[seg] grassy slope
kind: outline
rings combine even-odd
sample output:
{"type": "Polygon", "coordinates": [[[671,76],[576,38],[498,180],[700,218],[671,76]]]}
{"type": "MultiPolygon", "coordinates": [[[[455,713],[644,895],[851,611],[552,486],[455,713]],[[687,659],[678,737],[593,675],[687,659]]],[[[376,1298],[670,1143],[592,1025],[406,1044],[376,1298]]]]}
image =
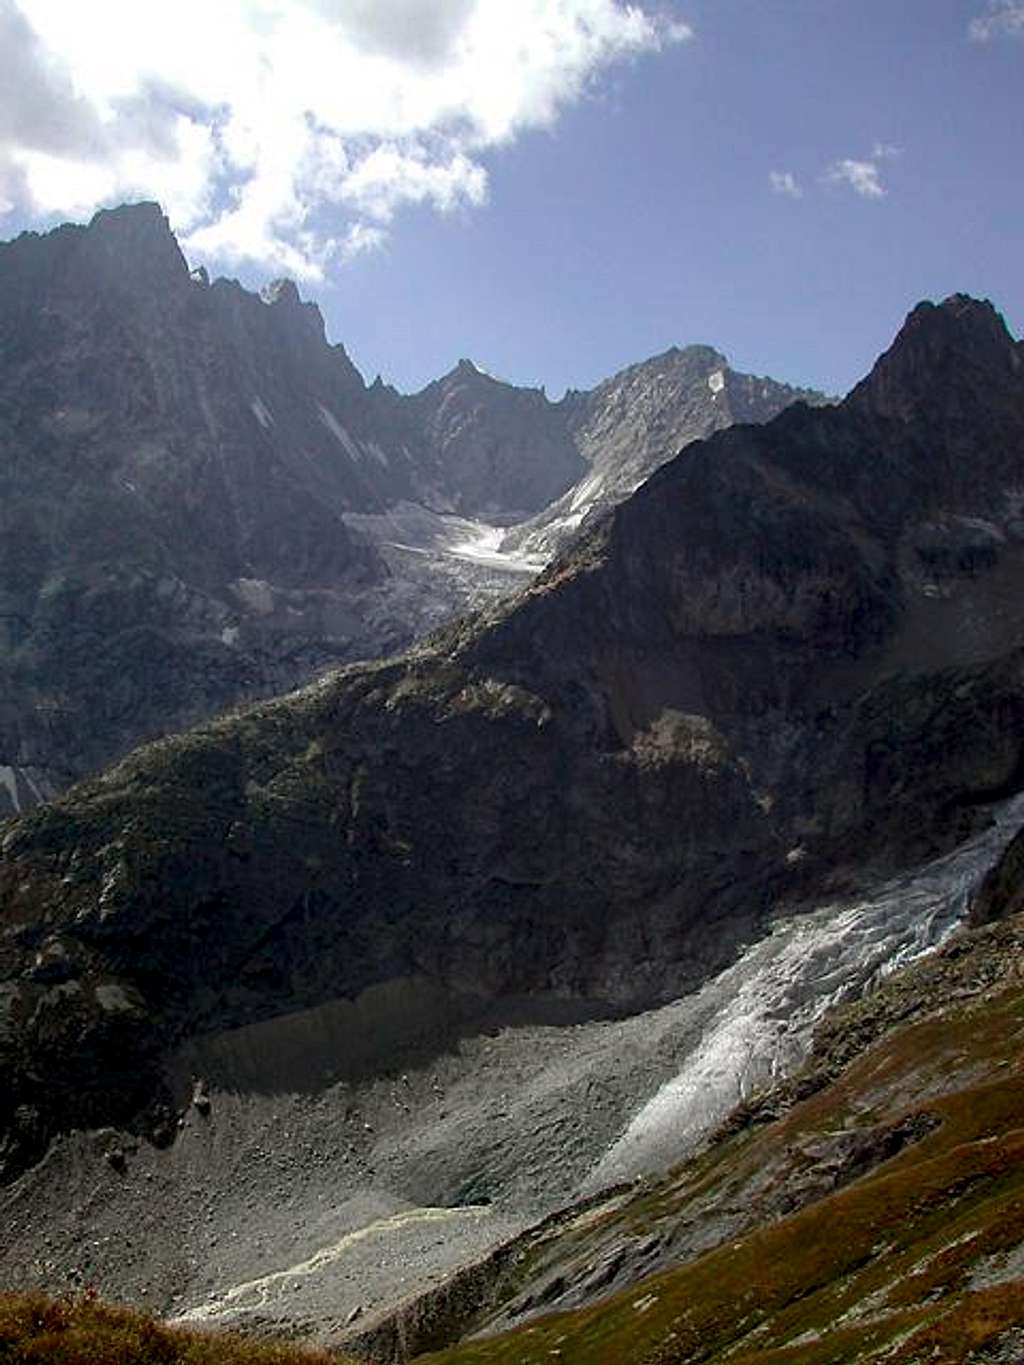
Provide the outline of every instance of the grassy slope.
{"type": "Polygon", "coordinates": [[[254,1342],[238,1336],[169,1328],[151,1318],[99,1302],[87,1293],[75,1299],[52,1300],[39,1295],[0,1295],[0,1365],[138,1365],[345,1365],[340,1357],[306,1351],[290,1346],[254,1342]]]}
{"type": "Polygon", "coordinates": [[[625,1204],[552,1234],[558,1244],[536,1245],[516,1270],[516,1292],[558,1263],[599,1262],[602,1251],[638,1234],[678,1235],[679,1228],[720,1225],[719,1244],[588,1307],[543,1318],[500,1336],[480,1338],[425,1358],[438,1365],[548,1365],[554,1360],[591,1365],[722,1361],[756,1365],[811,1365],[872,1360],[963,1362],[1024,1359],[1024,984],[1020,969],[1024,922],[1018,919],[974,935],[833,1019],[802,1084],[774,1099],[783,1116],[765,1124],[753,1109],[703,1154],[625,1204]],[[1022,1355],[985,1354],[999,1344],[1022,1355]]]}

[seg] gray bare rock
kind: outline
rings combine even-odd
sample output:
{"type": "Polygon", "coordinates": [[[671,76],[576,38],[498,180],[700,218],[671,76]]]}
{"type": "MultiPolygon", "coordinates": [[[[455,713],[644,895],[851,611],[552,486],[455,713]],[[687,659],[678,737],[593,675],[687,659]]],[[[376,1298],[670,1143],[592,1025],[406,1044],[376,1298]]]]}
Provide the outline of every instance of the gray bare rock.
{"type": "MultiPolygon", "coordinates": [[[[340,345],[328,345],[320,312],[285,279],[257,294],[188,267],[157,205],[141,204],[99,213],[88,227],[69,226],[0,246],[0,815],[24,810],[149,739],[183,728],[237,703],[286,691],[332,665],[396,652],[460,612],[522,588],[544,558],[476,553],[472,546],[561,497],[591,467],[595,444],[608,443],[603,470],[626,458],[633,427],[580,429],[578,398],[552,404],[542,392],[498,382],[466,361],[416,395],[404,396],[379,381],[367,387],[340,345]]],[[[657,425],[659,406],[677,400],[642,366],[650,382],[644,421],[657,425]]],[[[635,379],[630,402],[647,381],[635,379]]]]}

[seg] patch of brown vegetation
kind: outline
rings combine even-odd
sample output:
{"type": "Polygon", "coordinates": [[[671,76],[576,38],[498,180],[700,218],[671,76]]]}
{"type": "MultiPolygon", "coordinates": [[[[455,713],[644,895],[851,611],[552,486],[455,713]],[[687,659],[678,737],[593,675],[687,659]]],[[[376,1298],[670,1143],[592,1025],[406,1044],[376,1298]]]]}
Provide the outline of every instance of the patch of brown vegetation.
{"type": "Polygon", "coordinates": [[[342,1357],[269,1342],[258,1342],[233,1334],[214,1334],[169,1327],[150,1317],[103,1303],[89,1292],[73,1298],[52,1299],[38,1294],[0,1295],[0,1360],[5,1365],[110,1365],[346,1365],[342,1357]]]}

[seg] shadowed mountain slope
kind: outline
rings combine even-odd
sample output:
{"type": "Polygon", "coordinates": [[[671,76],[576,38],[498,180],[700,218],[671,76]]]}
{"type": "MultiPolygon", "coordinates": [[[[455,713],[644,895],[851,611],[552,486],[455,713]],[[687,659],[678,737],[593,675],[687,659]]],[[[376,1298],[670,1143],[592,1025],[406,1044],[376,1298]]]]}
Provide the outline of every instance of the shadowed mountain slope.
{"type": "Polygon", "coordinates": [[[170,1051],[191,1037],[358,993],[386,981],[425,979],[457,999],[562,998],[594,1011],[634,1008],[676,995],[727,961],[780,898],[812,897],[924,859],[985,824],[991,806],[1021,786],[1024,421],[1022,353],[990,306],[959,297],[917,309],[870,377],[838,408],[794,407],[765,427],[730,428],[666,467],[509,606],[452,628],[403,660],[345,670],[300,692],[140,750],[109,772],[5,828],[0,876],[4,986],[0,1039],[5,1168],[12,1173],[39,1155],[52,1133],[73,1125],[126,1121],[159,1134],[178,1097],[164,1067],[170,1051]]]}
{"type": "MultiPolygon", "coordinates": [[[[257,295],[188,267],[157,205],[141,204],[99,213],[87,227],[70,226],[0,244],[0,812],[15,813],[105,765],[141,741],[185,727],[240,700],[275,694],[307,680],[327,665],[392,653],[461,610],[521,588],[541,560],[527,556],[479,554],[475,542],[497,543],[508,524],[539,513],[589,473],[600,443],[603,486],[621,495],[676,446],[634,440],[638,416],[668,443],[682,435],[671,411],[694,397],[661,387],[657,363],[636,367],[628,401],[593,427],[586,395],[562,403],[490,378],[468,362],[409,398],[378,381],[367,388],[341,345],[328,345],[319,311],[282,280],[257,295]],[[624,484],[614,470],[623,459],[631,471],[624,484]]],[[[701,423],[686,426],[686,440],[722,423],[726,409],[699,376],[701,423]]],[[[761,417],[790,401],[796,392],[775,384],[761,417]]]]}

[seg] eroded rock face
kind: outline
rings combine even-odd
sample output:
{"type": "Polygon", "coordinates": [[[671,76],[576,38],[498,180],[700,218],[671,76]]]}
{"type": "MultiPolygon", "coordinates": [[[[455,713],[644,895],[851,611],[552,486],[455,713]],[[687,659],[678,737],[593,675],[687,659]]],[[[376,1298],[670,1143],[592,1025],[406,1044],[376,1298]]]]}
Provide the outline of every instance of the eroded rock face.
{"type": "Polygon", "coordinates": [[[511,511],[503,500],[514,484],[526,514],[571,483],[583,464],[543,397],[475,376],[488,392],[467,397],[447,380],[414,402],[379,384],[367,389],[341,346],[328,345],[319,311],[284,280],[257,295],[189,269],[157,205],[143,204],[98,214],[88,228],[68,226],[42,237],[29,233],[0,248],[0,554],[0,812],[17,811],[119,755],[142,739],[185,726],[240,699],[286,690],[324,666],[408,643],[420,622],[387,615],[387,567],[369,541],[345,525],[345,513],[380,511],[402,498],[426,498],[446,507],[511,511]]]}
{"type": "MultiPolygon", "coordinates": [[[[196,722],[237,701],[273,694],[306,681],[327,665],[396,652],[454,613],[522,587],[525,567],[393,546],[406,536],[385,523],[392,509],[406,506],[439,524],[443,544],[490,527],[452,531],[444,517],[494,520],[496,529],[537,513],[587,474],[601,444],[605,483],[635,437],[633,418],[591,429],[579,400],[551,404],[542,392],[500,383],[463,360],[450,374],[409,398],[378,382],[367,388],[342,347],[328,345],[320,312],[284,280],[254,296],[232,281],[191,273],[157,205],[143,204],[100,213],[87,228],[65,226],[47,235],[26,234],[0,248],[0,816],[26,809],[146,740],[196,722]]],[[[654,367],[632,383],[629,398],[666,440],[673,434],[656,414],[677,397],[659,381],[654,367]]],[[[617,493],[623,497],[635,478],[633,467],[617,493]]]]}
{"type": "Polygon", "coordinates": [[[583,475],[587,466],[558,405],[550,403],[540,390],[523,389],[499,382],[463,358],[453,371],[408,400],[409,414],[425,445],[421,468],[432,471],[433,489],[425,479],[420,499],[436,509],[439,497],[445,510],[500,523],[518,521],[540,511],[583,475]]]}
{"type": "Polygon", "coordinates": [[[581,528],[630,496],[653,472],[688,445],[736,423],[764,423],[798,400],[820,406],[825,400],[823,395],[732,370],[723,354],[708,346],[697,345],[668,351],[616,374],[589,392],[568,394],[561,406],[575,445],[586,462],[586,473],[566,492],[542,511],[511,530],[504,540],[509,549],[546,559],[565,548],[581,528]]]}
{"type": "Polygon", "coordinates": [[[350,668],[299,693],[139,751],[109,772],[6,828],[0,879],[4,972],[3,1081],[12,1170],[60,1125],[128,1117],[160,1097],[159,1058],[184,1037],[355,994],[375,983],[413,976],[489,996],[553,993],[601,1008],[631,1008],[677,994],[723,963],[779,897],[815,896],[946,849],[985,820],[990,805],[1020,787],[1024,667],[1017,493],[1024,474],[1024,388],[1020,351],[988,305],[958,299],[919,311],[872,375],[838,408],[793,408],[764,428],[731,428],[666,467],[510,606],[444,632],[419,651],[392,663],[350,668]],[[984,526],[987,553],[935,557],[922,526],[973,542],[984,526]],[[73,1057],[76,1087],[53,1088],[73,1057]]]}
{"type": "Polygon", "coordinates": [[[385,572],[373,549],[348,531],[339,515],[351,498],[372,496],[353,461],[338,461],[326,403],[358,402],[364,387],[341,347],[327,347],[319,314],[287,285],[260,300],[232,283],[191,275],[157,206],[141,205],[99,214],[88,229],[65,227],[40,239],[29,233],[0,249],[0,546],[0,627],[2,631],[0,761],[27,773],[43,794],[110,758],[129,742],[203,716],[236,698],[293,683],[343,651],[349,597],[385,572]]]}

